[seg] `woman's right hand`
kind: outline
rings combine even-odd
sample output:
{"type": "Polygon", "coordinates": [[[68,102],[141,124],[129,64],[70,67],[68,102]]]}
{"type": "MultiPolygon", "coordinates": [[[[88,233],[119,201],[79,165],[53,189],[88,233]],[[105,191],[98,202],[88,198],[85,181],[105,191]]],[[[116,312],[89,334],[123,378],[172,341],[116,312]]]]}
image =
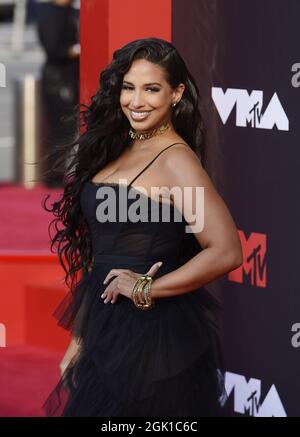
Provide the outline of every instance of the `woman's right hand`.
{"type": "Polygon", "coordinates": [[[59,365],[60,371],[61,376],[62,376],[64,372],[71,362],[79,352],[80,346],[80,339],[73,337],[59,365]]]}

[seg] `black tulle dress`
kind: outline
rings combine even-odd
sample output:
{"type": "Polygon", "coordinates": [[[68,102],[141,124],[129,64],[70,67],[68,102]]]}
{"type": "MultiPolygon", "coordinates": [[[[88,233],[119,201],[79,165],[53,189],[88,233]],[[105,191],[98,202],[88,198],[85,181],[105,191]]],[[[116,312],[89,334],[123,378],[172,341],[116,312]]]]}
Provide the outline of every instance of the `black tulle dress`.
{"type": "Polygon", "coordinates": [[[106,287],[102,282],[112,268],[125,268],[144,275],[156,261],[164,261],[155,278],[177,269],[182,263],[182,248],[187,235],[184,228],[187,224],[175,206],[170,206],[170,221],[151,221],[150,211],[155,209],[160,213],[166,204],[150,198],[130,185],[157,158],[159,154],[127,185],[105,182],[96,184],[90,180],[84,184],[81,195],[81,206],[90,230],[94,259],[93,269],[84,275],[73,293],[67,296],[56,311],[59,323],[82,337],[82,346],[79,354],[66,370],[61,380],[49,396],[44,406],[47,416],[149,417],[184,417],[217,416],[222,415],[222,407],[226,398],[223,381],[218,342],[218,331],[214,316],[217,305],[214,298],[203,288],[174,297],[157,299],[153,308],[146,311],[136,308],[131,300],[120,295],[116,303],[104,303],[100,296],[106,287]],[[149,221],[101,223],[96,219],[96,208],[101,202],[96,196],[98,187],[111,187],[118,199],[121,189],[125,189],[128,196],[128,207],[140,197],[149,205],[149,221]],[[175,219],[180,214],[181,222],[175,219]]]}

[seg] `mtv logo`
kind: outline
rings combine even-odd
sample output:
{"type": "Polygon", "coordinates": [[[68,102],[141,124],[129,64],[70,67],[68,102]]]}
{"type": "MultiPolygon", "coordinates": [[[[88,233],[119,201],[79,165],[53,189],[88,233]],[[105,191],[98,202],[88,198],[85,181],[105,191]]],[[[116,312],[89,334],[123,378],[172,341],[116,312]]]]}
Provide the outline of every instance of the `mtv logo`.
{"type": "Polygon", "coordinates": [[[243,231],[238,231],[242,247],[244,261],[242,265],[228,274],[228,279],[234,282],[243,283],[244,276],[250,277],[251,285],[262,287],[266,287],[267,274],[266,263],[266,245],[267,241],[266,234],[252,232],[247,240],[243,231]]]}
{"type": "Polygon", "coordinates": [[[261,382],[259,379],[251,378],[247,381],[245,376],[229,372],[226,372],[225,377],[225,387],[228,397],[233,393],[234,399],[234,410],[236,413],[245,414],[256,417],[286,417],[287,415],[277,391],[274,384],[271,387],[264,400],[261,399],[261,382]]]}
{"type": "Polygon", "coordinates": [[[247,90],[243,89],[239,89],[229,88],[224,92],[222,88],[218,87],[212,87],[211,95],[224,126],[235,107],[236,113],[236,119],[235,124],[239,127],[244,127],[251,126],[252,128],[269,129],[273,129],[275,125],[278,130],[289,131],[289,121],[276,92],[273,95],[264,112],[262,111],[263,103],[263,91],[258,90],[254,90],[249,94],[247,90]]]}

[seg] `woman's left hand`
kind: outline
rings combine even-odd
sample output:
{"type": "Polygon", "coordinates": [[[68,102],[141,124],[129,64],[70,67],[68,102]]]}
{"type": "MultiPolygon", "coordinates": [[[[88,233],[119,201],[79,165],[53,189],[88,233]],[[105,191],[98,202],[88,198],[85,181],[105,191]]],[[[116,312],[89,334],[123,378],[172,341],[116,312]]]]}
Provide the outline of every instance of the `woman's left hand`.
{"type": "MultiPolygon", "coordinates": [[[[143,274],[137,273],[127,269],[112,269],[108,274],[105,279],[103,283],[106,284],[110,283],[102,294],[100,298],[104,299],[104,303],[109,303],[107,302],[115,303],[117,300],[119,294],[123,295],[128,298],[131,299],[133,288],[136,281],[143,274]],[[114,279],[111,281],[112,277],[114,279]]],[[[150,276],[154,276],[163,263],[157,262],[152,266],[146,274],[150,276]]]]}

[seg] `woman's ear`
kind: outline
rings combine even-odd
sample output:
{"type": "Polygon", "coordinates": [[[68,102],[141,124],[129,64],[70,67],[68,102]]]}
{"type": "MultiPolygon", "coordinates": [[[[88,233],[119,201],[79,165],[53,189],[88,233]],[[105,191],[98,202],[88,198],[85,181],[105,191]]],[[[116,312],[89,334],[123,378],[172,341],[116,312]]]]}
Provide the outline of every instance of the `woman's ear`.
{"type": "Polygon", "coordinates": [[[185,85],[182,83],[180,83],[176,88],[174,91],[173,96],[174,101],[178,103],[181,99],[185,89],[185,85]]]}
{"type": "Polygon", "coordinates": [[[184,83],[180,83],[176,88],[176,96],[177,100],[181,100],[183,93],[184,93],[185,87],[184,83]]]}

